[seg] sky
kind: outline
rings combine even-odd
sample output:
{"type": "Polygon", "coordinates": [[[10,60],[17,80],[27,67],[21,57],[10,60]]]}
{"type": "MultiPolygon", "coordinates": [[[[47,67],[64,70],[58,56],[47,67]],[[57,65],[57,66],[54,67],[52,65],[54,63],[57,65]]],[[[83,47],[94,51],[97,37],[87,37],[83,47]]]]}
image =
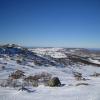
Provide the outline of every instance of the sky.
{"type": "Polygon", "coordinates": [[[0,0],[0,44],[12,43],[19,44],[24,46],[28,46],[53,47],[71,47],[100,48],[100,0],[0,0]]]}

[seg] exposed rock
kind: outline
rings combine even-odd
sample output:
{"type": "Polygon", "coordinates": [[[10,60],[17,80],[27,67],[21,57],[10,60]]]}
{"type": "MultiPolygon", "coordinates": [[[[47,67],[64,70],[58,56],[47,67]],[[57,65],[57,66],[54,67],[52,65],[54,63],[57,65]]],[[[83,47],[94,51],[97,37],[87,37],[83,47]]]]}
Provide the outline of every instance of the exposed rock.
{"type": "Polygon", "coordinates": [[[54,87],[59,86],[61,86],[61,83],[58,77],[54,77],[48,81],[48,86],[54,87]]]}

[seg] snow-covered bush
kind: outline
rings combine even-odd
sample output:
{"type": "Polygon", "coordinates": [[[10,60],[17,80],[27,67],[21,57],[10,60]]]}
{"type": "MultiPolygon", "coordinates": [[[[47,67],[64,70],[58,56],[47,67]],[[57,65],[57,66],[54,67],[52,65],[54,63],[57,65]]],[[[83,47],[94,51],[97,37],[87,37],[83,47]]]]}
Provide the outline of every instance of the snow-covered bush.
{"type": "Polygon", "coordinates": [[[23,71],[19,70],[16,71],[12,73],[10,73],[12,74],[8,76],[13,79],[18,79],[25,76],[23,71]]]}
{"type": "Polygon", "coordinates": [[[77,72],[73,72],[74,76],[76,80],[82,80],[83,78],[81,73],[77,72]]]}
{"type": "Polygon", "coordinates": [[[39,86],[37,85],[42,84],[46,85],[51,78],[51,74],[50,74],[46,72],[42,72],[42,73],[34,75],[35,76],[29,76],[24,79],[24,81],[28,82],[27,83],[32,85],[33,86],[39,86]]]}
{"type": "Polygon", "coordinates": [[[17,64],[21,64],[23,62],[20,60],[16,60],[17,64]]]}
{"type": "Polygon", "coordinates": [[[100,73],[94,72],[93,75],[90,76],[99,77],[100,75],[100,73]]]}
{"type": "Polygon", "coordinates": [[[5,70],[6,67],[4,66],[0,66],[0,70],[5,70]]]}
{"type": "Polygon", "coordinates": [[[5,87],[15,87],[13,88],[17,87],[21,87],[22,86],[22,82],[18,81],[20,80],[14,79],[9,78],[4,80],[3,80],[0,85],[0,86],[5,87]]]}

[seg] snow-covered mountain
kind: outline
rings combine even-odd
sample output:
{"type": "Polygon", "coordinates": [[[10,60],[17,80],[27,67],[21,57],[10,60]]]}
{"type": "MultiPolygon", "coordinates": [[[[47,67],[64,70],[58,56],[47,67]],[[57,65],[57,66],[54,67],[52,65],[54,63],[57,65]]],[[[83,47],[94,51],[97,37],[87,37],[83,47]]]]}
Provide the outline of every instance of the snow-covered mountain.
{"type": "Polygon", "coordinates": [[[30,48],[32,49],[23,47],[13,44],[6,44],[8,45],[4,45],[0,46],[0,100],[51,100],[62,100],[85,100],[83,99],[90,100],[100,100],[100,56],[99,52],[89,51],[91,50],[80,48],[30,48]]]}
{"type": "Polygon", "coordinates": [[[61,63],[59,64],[63,63],[63,65],[68,66],[66,65],[72,64],[72,65],[80,63],[78,64],[91,64],[100,66],[99,64],[100,64],[100,63],[99,63],[100,59],[96,59],[99,58],[100,58],[100,53],[98,52],[92,51],[87,49],[81,48],[32,48],[34,49],[30,49],[30,50],[38,55],[42,56],[43,57],[48,57],[55,61],[61,63]]]}
{"type": "Polygon", "coordinates": [[[12,59],[20,63],[21,64],[27,64],[31,66],[37,65],[41,66],[39,65],[48,66],[63,66],[65,67],[69,65],[82,64],[87,64],[98,65],[99,67],[100,63],[100,59],[95,59],[100,57],[100,54],[96,54],[95,52],[92,52],[87,49],[77,48],[30,48],[32,49],[23,47],[13,44],[6,44],[8,45],[4,45],[0,46],[0,56],[5,58],[12,59]]]}

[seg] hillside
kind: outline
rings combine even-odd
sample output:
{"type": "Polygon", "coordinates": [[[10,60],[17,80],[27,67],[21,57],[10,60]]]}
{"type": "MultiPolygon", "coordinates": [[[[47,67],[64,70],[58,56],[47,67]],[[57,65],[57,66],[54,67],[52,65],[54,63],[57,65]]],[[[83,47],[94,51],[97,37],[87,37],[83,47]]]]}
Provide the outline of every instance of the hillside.
{"type": "Polygon", "coordinates": [[[6,44],[8,45],[4,45],[0,46],[0,100],[51,100],[55,100],[56,97],[57,99],[58,100],[67,100],[65,99],[72,100],[85,100],[83,99],[90,100],[100,100],[100,94],[99,96],[100,90],[100,54],[94,51],[91,51],[87,49],[79,48],[30,48],[32,49],[23,47],[13,44],[6,44]]]}

